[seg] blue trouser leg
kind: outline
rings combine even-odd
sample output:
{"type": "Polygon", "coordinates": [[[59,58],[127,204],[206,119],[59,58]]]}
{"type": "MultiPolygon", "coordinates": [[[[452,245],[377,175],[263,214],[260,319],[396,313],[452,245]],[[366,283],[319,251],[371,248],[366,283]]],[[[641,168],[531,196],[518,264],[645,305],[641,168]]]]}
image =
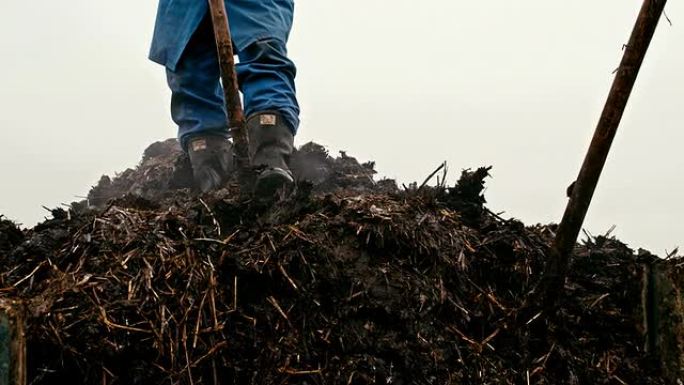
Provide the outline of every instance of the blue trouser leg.
{"type": "Polygon", "coordinates": [[[293,134],[296,134],[299,124],[299,107],[296,96],[295,82],[296,68],[294,64],[287,56],[286,44],[276,39],[264,39],[252,44],[237,54],[240,60],[237,66],[237,73],[241,89],[243,93],[245,106],[245,113],[247,117],[255,113],[266,111],[276,111],[280,113],[287,123],[293,134]]]}
{"type": "Polygon", "coordinates": [[[172,92],[171,109],[172,118],[178,126],[178,136],[182,146],[186,148],[187,140],[195,135],[204,134],[214,134],[228,137],[229,133],[227,126],[226,114],[222,89],[220,85],[220,72],[212,27],[209,19],[205,17],[189,42],[175,70],[167,69],[167,81],[172,92]]]}
{"type": "MultiPolygon", "coordinates": [[[[223,93],[220,83],[220,72],[211,22],[209,18],[205,17],[193,35],[174,70],[167,69],[167,80],[172,92],[171,114],[179,129],[178,136],[184,149],[190,137],[200,134],[215,134],[229,137],[223,93]]],[[[236,69],[241,90],[243,94],[246,116],[263,111],[275,111],[281,114],[294,134],[299,126],[299,108],[295,93],[294,81],[296,70],[294,63],[288,58],[285,43],[277,39],[266,39],[255,42],[238,53],[240,59],[236,69]]]]}

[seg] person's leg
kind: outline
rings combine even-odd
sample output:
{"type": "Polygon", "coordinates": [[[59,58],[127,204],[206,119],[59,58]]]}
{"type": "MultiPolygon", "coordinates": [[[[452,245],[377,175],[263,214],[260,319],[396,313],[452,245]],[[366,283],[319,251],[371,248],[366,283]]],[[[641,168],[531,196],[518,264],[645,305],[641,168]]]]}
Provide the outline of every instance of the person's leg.
{"type": "Polygon", "coordinates": [[[244,96],[251,161],[253,166],[260,170],[255,185],[256,197],[270,199],[282,188],[293,184],[294,180],[287,165],[294,146],[294,136],[299,124],[299,109],[296,97],[294,80],[296,72],[295,66],[288,57],[284,43],[276,39],[264,39],[256,42],[239,52],[240,63],[237,68],[238,76],[244,96]]]}
{"type": "Polygon", "coordinates": [[[214,36],[210,19],[205,16],[198,28],[193,34],[178,63],[175,70],[167,69],[167,80],[172,92],[171,110],[173,120],[178,124],[178,135],[182,148],[188,153],[193,170],[196,185],[201,191],[205,192],[219,188],[229,179],[233,169],[232,146],[228,139],[229,133],[228,129],[222,89],[220,85],[220,73],[214,36]]]}
{"type": "Polygon", "coordinates": [[[211,135],[220,136],[225,138],[229,136],[222,89],[220,85],[220,72],[212,26],[209,18],[205,17],[187,45],[175,70],[167,69],[167,80],[172,93],[171,108],[172,118],[178,126],[178,137],[184,149],[187,149],[189,139],[196,136],[211,135]]]}
{"type": "Polygon", "coordinates": [[[283,119],[292,133],[296,134],[299,124],[299,106],[297,101],[295,84],[296,68],[294,64],[287,56],[286,44],[277,39],[271,38],[257,41],[238,53],[239,59],[237,70],[240,86],[244,96],[245,114],[248,118],[255,114],[263,112],[278,113],[283,119]]]}

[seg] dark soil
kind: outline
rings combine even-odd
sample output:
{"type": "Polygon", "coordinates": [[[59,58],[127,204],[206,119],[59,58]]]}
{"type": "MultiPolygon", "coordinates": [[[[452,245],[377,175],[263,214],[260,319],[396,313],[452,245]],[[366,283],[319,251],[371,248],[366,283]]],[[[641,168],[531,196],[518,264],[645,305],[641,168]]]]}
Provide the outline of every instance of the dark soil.
{"type": "Polygon", "coordinates": [[[33,384],[633,384],[665,384],[658,367],[645,352],[641,294],[642,265],[656,259],[646,253],[638,254],[614,238],[595,237],[578,246],[558,311],[537,313],[521,322],[518,311],[541,276],[554,226],[527,227],[517,221],[503,219],[487,210],[482,192],[488,169],[465,171],[457,186],[398,189],[393,181],[374,181],[373,164],[361,164],[344,154],[334,159],[320,146],[308,143],[294,156],[293,167],[301,183],[294,195],[269,207],[258,206],[230,187],[211,195],[198,196],[189,189],[190,168],[173,140],[150,146],[140,165],[113,178],[104,177],[84,201],[68,211],[54,210],[54,218],[24,233],[5,220],[0,221],[1,297],[24,299],[28,313],[29,381],[33,384]]]}
{"type": "Polygon", "coordinates": [[[12,222],[6,219],[0,215],[0,254],[4,254],[9,252],[15,247],[21,243],[24,239],[24,235],[22,231],[12,222]]]}

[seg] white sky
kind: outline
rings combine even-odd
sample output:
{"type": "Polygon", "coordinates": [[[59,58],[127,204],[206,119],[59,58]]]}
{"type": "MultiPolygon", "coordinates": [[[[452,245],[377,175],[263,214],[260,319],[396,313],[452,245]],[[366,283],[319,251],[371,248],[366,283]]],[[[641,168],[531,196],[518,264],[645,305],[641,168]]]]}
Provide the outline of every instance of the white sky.
{"type": "MultiPolygon", "coordinates": [[[[299,66],[298,84],[303,123],[297,143],[315,140],[334,151],[345,150],[363,160],[376,160],[381,174],[405,182],[421,180],[446,159],[454,180],[463,168],[494,165],[486,194],[491,207],[529,223],[559,221],[565,206],[564,190],[576,176],[612,80],[642,0],[500,0],[478,1],[444,0],[299,0],[289,53],[299,66]]],[[[52,207],[86,193],[103,173],[111,174],[136,164],[144,148],[153,141],[176,135],[168,110],[169,98],[163,68],[146,60],[157,2],[134,0],[98,1],[0,0],[0,125],[3,134],[0,149],[0,213],[30,226],[47,214],[42,205],[52,207]]],[[[666,10],[675,25],[662,21],[638,82],[588,216],[586,229],[599,234],[616,224],[616,235],[634,247],[646,247],[661,255],[684,242],[684,224],[679,222],[684,211],[684,160],[679,152],[684,140],[684,3],[673,0],[666,10]]]]}

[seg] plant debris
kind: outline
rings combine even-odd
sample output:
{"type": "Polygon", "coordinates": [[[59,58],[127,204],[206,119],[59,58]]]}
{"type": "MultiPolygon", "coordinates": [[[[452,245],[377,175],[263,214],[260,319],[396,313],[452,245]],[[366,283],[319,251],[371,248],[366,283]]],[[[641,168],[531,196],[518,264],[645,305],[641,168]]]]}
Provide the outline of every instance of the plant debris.
{"type": "Polygon", "coordinates": [[[541,275],[555,226],[525,226],[518,221],[501,218],[484,207],[483,186],[490,169],[465,170],[457,186],[399,190],[391,180],[374,181],[374,164],[360,164],[350,156],[331,157],[320,145],[306,144],[293,158],[293,168],[300,182],[295,194],[271,207],[261,207],[238,194],[233,186],[210,195],[197,195],[189,189],[189,167],[174,140],[151,145],[139,166],[113,178],[103,177],[84,202],[53,211],[53,218],[23,233],[6,220],[0,221],[1,297],[22,299],[28,315],[29,380],[31,384],[621,384],[667,384],[654,360],[644,350],[642,283],[643,266],[656,260],[651,254],[635,252],[612,237],[595,237],[577,246],[558,312],[538,313],[519,326],[515,317],[541,275]]]}

